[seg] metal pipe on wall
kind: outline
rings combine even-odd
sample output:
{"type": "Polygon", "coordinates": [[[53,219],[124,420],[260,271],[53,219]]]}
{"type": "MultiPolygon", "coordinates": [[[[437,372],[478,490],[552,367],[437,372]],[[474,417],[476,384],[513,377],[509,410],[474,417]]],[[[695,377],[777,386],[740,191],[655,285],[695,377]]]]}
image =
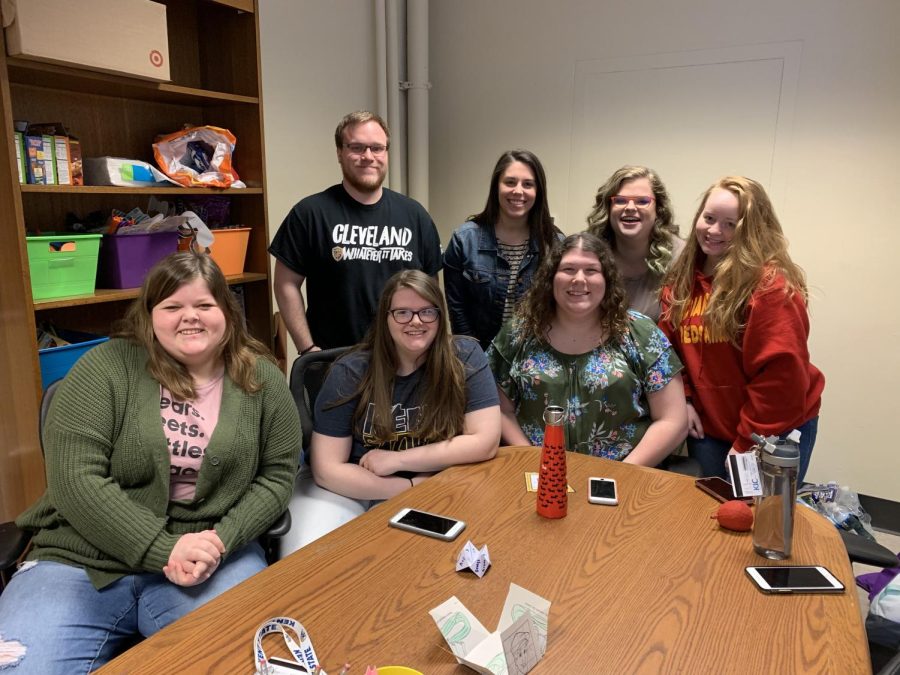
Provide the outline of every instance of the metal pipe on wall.
{"type": "Polygon", "coordinates": [[[429,200],[429,93],[430,87],[428,61],[428,0],[407,0],[407,77],[408,81],[407,100],[409,153],[408,158],[408,195],[418,201],[427,209],[429,200]]]}
{"type": "Polygon", "coordinates": [[[375,28],[376,72],[376,111],[382,118],[387,119],[388,114],[387,91],[387,58],[386,11],[385,0],[375,0],[375,28]]]}
{"type": "Polygon", "coordinates": [[[402,192],[404,183],[404,171],[407,147],[401,104],[400,85],[400,66],[399,47],[401,35],[400,24],[400,0],[386,0],[386,35],[387,39],[386,54],[387,122],[392,134],[391,141],[390,159],[388,166],[389,184],[393,190],[402,192]]]}

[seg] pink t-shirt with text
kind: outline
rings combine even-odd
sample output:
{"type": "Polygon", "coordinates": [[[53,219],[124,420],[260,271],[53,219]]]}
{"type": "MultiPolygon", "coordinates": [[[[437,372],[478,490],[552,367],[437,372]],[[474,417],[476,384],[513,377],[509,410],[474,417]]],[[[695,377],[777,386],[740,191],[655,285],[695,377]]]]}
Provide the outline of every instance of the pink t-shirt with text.
{"type": "Polygon", "coordinates": [[[163,429],[165,434],[170,455],[170,500],[189,501],[195,497],[197,477],[211,436],[217,424],[223,391],[224,373],[203,386],[195,387],[195,400],[187,402],[177,401],[166,388],[161,386],[160,405],[163,429]]]}

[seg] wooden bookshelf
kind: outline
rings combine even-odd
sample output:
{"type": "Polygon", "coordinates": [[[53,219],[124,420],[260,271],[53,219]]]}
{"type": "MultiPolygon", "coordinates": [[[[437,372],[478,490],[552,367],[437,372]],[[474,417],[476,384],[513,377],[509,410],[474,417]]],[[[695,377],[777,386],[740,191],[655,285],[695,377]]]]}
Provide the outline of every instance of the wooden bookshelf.
{"type": "Polygon", "coordinates": [[[0,193],[0,235],[4,244],[0,250],[0,386],[10,394],[0,412],[4,443],[0,444],[0,522],[14,518],[44,490],[43,464],[37,432],[41,383],[35,333],[37,322],[51,321],[63,328],[107,335],[139,290],[98,288],[90,294],[32,302],[26,243],[26,232],[63,230],[66,214],[146,207],[151,195],[165,200],[206,195],[230,196],[231,222],[252,228],[244,273],[229,278],[229,284],[241,287],[250,333],[271,347],[272,308],[269,269],[263,133],[256,0],[154,0],[166,6],[172,82],[162,83],[5,55],[5,42],[0,34],[0,111],[6,133],[0,135],[0,193]],[[234,165],[247,188],[226,190],[207,188],[19,185],[12,132],[14,119],[36,123],[61,122],[81,141],[83,157],[116,156],[153,162],[152,141],[187,124],[228,127],[237,137],[234,165]]]}
{"type": "Polygon", "coordinates": [[[57,194],[94,194],[117,195],[168,195],[172,196],[187,195],[204,195],[215,194],[238,198],[248,195],[263,195],[263,188],[222,189],[196,187],[192,188],[175,186],[169,187],[142,187],[95,186],[49,185],[36,185],[20,184],[19,188],[22,193],[57,194]]]}

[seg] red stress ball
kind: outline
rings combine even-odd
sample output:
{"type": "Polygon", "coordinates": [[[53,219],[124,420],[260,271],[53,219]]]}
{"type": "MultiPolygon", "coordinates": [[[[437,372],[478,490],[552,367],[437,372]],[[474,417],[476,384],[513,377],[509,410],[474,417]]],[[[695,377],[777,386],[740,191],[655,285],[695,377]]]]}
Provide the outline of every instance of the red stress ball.
{"type": "Polygon", "coordinates": [[[720,527],[733,531],[744,532],[751,530],[753,523],[753,514],[750,508],[745,502],[737,500],[730,500],[720,505],[715,515],[710,517],[718,520],[720,527]]]}

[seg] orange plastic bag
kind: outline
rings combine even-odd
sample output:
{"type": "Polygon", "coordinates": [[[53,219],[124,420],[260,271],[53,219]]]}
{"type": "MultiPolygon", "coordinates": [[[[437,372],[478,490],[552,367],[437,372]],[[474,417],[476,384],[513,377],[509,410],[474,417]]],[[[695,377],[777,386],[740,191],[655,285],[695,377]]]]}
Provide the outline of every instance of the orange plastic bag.
{"type": "Polygon", "coordinates": [[[235,136],[227,129],[211,126],[203,126],[184,129],[159,138],[153,145],[154,155],[158,166],[169,178],[186,187],[245,187],[232,164],[232,156],[236,142],[235,136]]]}

